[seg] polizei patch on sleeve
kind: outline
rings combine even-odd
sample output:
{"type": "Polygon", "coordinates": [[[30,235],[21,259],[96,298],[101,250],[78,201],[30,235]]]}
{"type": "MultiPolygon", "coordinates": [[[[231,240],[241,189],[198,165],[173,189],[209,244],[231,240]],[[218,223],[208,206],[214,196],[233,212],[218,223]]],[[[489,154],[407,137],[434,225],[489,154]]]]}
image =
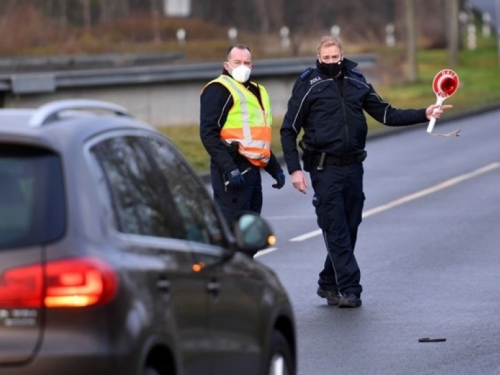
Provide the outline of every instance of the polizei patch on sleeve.
{"type": "Polygon", "coordinates": [[[304,71],[300,76],[301,80],[303,80],[309,76],[313,70],[314,69],[310,67],[304,71]]]}

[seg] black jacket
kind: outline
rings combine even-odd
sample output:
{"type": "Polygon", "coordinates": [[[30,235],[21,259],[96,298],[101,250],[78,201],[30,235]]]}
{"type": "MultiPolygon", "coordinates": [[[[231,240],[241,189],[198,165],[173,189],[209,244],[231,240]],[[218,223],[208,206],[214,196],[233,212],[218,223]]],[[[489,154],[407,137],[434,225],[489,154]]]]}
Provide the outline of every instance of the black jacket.
{"type": "MultiPolygon", "coordinates": [[[[214,82],[205,87],[200,97],[200,137],[204,146],[211,158],[211,162],[216,164],[224,175],[244,163],[246,159],[240,155],[239,157],[235,158],[230,154],[220,137],[220,132],[226,121],[229,111],[234,103],[232,96],[227,88],[220,83],[214,82]]],[[[271,156],[268,165],[264,168],[271,176],[275,177],[282,169],[274,154],[271,151],[271,156]]],[[[257,97],[262,106],[258,85],[250,83],[248,80],[244,85],[257,97]]],[[[230,76],[225,68],[222,73],[230,76]]]]}
{"type": "Polygon", "coordinates": [[[301,169],[297,148],[297,138],[302,129],[304,133],[303,141],[317,151],[337,156],[360,154],[364,151],[368,127],[363,110],[376,120],[386,125],[393,126],[411,125],[427,121],[425,109],[395,109],[388,103],[383,101],[361,73],[354,69],[358,64],[345,58],[343,72],[339,78],[335,79],[324,75],[318,68],[309,68],[296,80],[281,129],[281,142],[289,173],[301,169]]]}

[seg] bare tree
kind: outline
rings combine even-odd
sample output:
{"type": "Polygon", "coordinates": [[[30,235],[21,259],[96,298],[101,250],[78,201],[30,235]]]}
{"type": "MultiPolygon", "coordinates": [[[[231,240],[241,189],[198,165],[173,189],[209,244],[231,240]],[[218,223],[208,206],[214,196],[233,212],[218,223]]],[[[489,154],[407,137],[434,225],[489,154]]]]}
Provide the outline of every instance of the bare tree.
{"type": "Polygon", "coordinates": [[[286,26],[285,24],[284,14],[285,0],[274,0],[272,1],[268,1],[266,6],[267,8],[268,15],[270,19],[270,33],[277,32],[281,27],[286,26]]]}
{"type": "Polygon", "coordinates": [[[459,21],[458,17],[459,11],[459,0],[449,0],[448,9],[449,28],[448,41],[449,64],[453,67],[457,65],[458,61],[459,37],[459,27],[458,23],[459,21]]]}
{"type": "Polygon", "coordinates": [[[415,7],[414,0],[405,0],[406,13],[407,33],[407,56],[408,70],[407,74],[409,82],[414,82],[418,80],[417,61],[417,45],[416,40],[415,17],[415,7]]]}
{"type": "Polygon", "coordinates": [[[159,7],[158,0],[150,0],[151,4],[152,25],[153,29],[154,40],[157,44],[161,43],[161,34],[159,18],[160,16],[160,12],[159,7]]]}
{"type": "Polygon", "coordinates": [[[6,13],[14,7],[14,6],[19,5],[24,5],[24,1],[23,0],[19,1],[13,0],[9,0],[5,1],[0,1],[0,8],[2,12],[2,13],[6,13]]]}
{"type": "Polygon", "coordinates": [[[270,28],[270,15],[269,17],[270,12],[267,9],[267,3],[270,3],[266,0],[255,0],[255,7],[257,11],[258,12],[256,12],[260,21],[260,33],[265,35],[269,34],[270,28]]]}
{"type": "Polygon", "coordinates": [[[91,28],[91,7],[90,0],[82,0],[83,9],[83,13],[84,27],[86,32],[90,34],[91,28]]]}
{"type": "MultiPolygon", "coordinates": [[[[236,27],[242,36],[245,31],[258,32],[263,36],[278,35],[279,29],[284,26],[289,27],[292,44],[298,54],[300,45],[329,31],[334,24],[341,26],[341,38],[348,43],[363,43],[368,46],[376,42],[383,43],[386,23],[395,23],[397,40],[408,40],[408,23],[405,9],[407,0],[344,0],[340,1],[322,0],[191,0],[193,14],[192,18],[199,18],[207,23],[221,27],[236,27]]],[[[160,24],[163,0],[0,0],[0,15],[6,14],[13,8],[35,7],[42,11],[45,16],[55,20],[63,32],[70,26],[83,26],[88,33],[94,24],[104,21],[114,21],[124,17],[133,17],[142,13],[151,15],[151,24],[154,40],[158,42],[162,39],[160,24]]],[[[466,0],[419,0],[413,4],[418,5],[413,12],[415,35],[415,43],[429,47],[443,48],[455,32],[451,31],[450,6],[458,3],[461,7],[466,0]]]]}
{"type": "Polygon", "coordinates": [[[68,22],[67,9],[67,0],[59,0],[59,7],[60,11],[59,16],[59,23],[62,29],[64,30],[67,26],[68,22]]]}
{"type": "Polygon", "coordinates": [[[119,18],[129,16],[130,14],[130,2],[127,0],[98,0],[99,6],[99,19],[102,21],[107,21],[119,19],[119,18]]]}
{"type": "Polygon", "coordinates": [[[111,5],[111,0],[98,0],[99,8],[99,20],[102,21],[107,21],[111,19],[112,17],[110,3],[111,5]]]}

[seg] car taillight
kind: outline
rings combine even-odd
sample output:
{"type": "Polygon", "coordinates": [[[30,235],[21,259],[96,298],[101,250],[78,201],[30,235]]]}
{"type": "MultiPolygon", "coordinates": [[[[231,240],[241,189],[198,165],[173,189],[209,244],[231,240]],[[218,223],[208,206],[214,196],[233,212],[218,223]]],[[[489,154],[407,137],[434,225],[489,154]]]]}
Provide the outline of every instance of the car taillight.
{"type": "Polygon", "coordinates": [[[48,262],[45,266],[45,278],[43,265],[33,265],[11,269],[4,272],[0,279],[0,307],[9,308],[39,308],[43,306],[49,308],[82,307],[106,303],[113,298],[118,288],[117,275],[111,267],[102,261],[94,258],[75,258],[48,262]]]}

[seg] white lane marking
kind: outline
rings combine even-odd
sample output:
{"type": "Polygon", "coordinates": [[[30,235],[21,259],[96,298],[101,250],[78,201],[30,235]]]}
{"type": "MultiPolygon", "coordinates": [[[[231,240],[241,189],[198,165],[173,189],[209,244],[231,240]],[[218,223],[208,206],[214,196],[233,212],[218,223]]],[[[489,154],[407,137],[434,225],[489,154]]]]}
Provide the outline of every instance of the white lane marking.
{"type": "MultiPolygon", "coordinates": [[[[467,180],[500,168],[500,162],[494,162],[471,172],[463,174],[438,184],[434,186],[400,198],[388,203],[363,212],[362,218],[365,218],[398,206],[434,193],[452,186],[467,180]]],[[[293,238],[289,241],[296,242],[303,241],[321,234],[323,230],[319,229],[293,238]]]]}
{"type": "Polygon", "coordinates": [[[313,231],[290,239],[291,242],[296,242],[303,241],[310,238],[314,237],[321,234],[323,230],[319,229],[314,231],[313,231]]]}
{"type": "Polygon", "coordinates": [[[265,250],[259,251],[256,255],[255,253],[254,258],[264,255],[265,255],[272,252],[277,250],[277,248],[276,247],[272,247],[270,248],[269,248],[265,250]]]}

